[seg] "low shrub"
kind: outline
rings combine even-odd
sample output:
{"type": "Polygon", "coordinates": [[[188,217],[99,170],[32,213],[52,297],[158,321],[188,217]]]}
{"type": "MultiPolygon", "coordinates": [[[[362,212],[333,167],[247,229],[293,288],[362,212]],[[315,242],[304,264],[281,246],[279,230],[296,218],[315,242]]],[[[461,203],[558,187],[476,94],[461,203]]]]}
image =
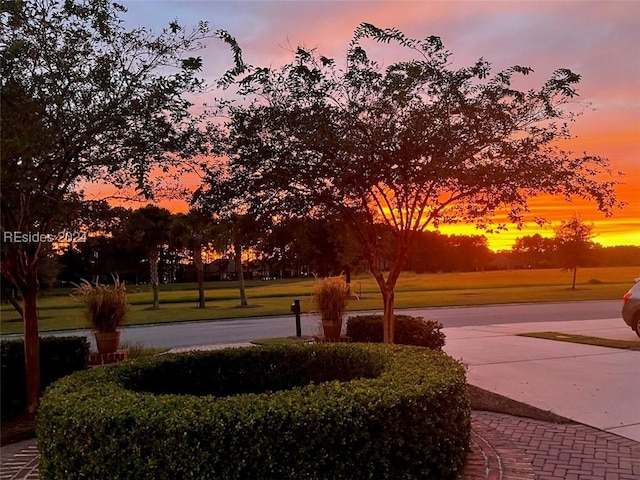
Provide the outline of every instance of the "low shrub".
{"type": "MultiPolygon", "coordinates": [[[[49,385],[60,378],[76,371],[86,369],[89,346],[86,337],[41,337],[40,342],[41,385],[43,391],[49,385]]],[[[11,418],[23,412],[26,406],[26,386],[24,348],[24,339],[18,339],[0,342],[1,369],[1,402],[2,420],[11,418]]]]}
{"type": "MultiPolygon", "coordinates": [[[[426,321],[421,317],[415,317],[404,315],[395,315],[395,343],[405,345],[415,345],[429,348],[433,350],[441,351],[445,344],[445,335],[441,330],[443,326],[440,322],[432,321],[426,321]]],[[[368,315],[362,316],[349,317],[347,320],[346,335],[352,338],[354,342],[382,343],[383,339],[383,317],[380,315],[368,315]]]]}
{"type": "Polygon", "coordinates": [[[448,355],[406,345],[296,345],[163,355],[81,372],[59,381],[48,390],[41,403],[38,422],[38,447],[41,454],[39,471],[42,479],[201,479],[389,479],[456,478],[464,464],[470,431],[470,410],[464,368],[448,355]]]}

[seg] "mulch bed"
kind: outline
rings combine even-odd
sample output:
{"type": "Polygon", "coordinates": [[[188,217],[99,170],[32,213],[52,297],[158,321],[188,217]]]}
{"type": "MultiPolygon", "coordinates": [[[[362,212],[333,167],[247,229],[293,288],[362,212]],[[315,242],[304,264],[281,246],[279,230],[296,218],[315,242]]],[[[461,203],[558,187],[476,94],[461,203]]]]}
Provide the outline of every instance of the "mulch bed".
{"type": "Polygon", "coordinates": [[[0,427],[0,445],[3,446],[36,437],[35,436],[36,419],[32,416],[23,414],[8,420],[2,420],[0,427]]]}

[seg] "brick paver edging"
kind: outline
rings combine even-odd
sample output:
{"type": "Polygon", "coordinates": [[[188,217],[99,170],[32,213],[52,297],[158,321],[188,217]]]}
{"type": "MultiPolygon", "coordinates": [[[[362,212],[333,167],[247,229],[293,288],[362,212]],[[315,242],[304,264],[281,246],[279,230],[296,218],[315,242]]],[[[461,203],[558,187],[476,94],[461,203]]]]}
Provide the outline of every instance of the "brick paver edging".
{"type": "MultiPolygon", "coordinates": [[[[461,477],[462,480],[637,480],[640,476],[640,443],[581,424],[559,425],[490,412],[474,412],[472,416],[472,437],[467,464],[461,477]]],[[[34,440],[2,447],[2,459],[0,467],[0,480],[37,480],[38,454],[34,440]]]]}
{"type": "Polygon", "coordinates": [[[482,412],[473,412],[472,419],[472,432],[470,450],[462,476],[462,480],[532,480],[536,479],[532,464],[532,459],[517,448],[514,448],[509,439],[481,421],[477,418],[482,412]]]}
{"type": "MultiPolygon", "coordinates": [[[[474,422],[487,428],[488,432],[493,432],[507,439],[510,447],[519,451],[526,457],[530,458],[537,480],[640,480],[640,442],[622,437],[581,424],[554,424],[489,412],[474,412],[474,422]]],[[[499,436],[488,438],[492,445],[498,450],[499,436]]]]}
{"type": "Polygon", "coordinates": [[[2,447],[2,451],[0,469],[0,480],[38,480],[38,470],[39,456],[36,445],[35,439],[2,447]]]}

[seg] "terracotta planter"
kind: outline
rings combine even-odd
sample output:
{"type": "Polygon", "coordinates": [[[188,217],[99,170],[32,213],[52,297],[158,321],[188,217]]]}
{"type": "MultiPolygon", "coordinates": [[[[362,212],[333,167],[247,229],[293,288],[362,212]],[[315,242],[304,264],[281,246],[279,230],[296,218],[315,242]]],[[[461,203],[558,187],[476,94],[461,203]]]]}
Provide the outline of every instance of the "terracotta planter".
{"type": "Polygon", "coordinates": [[[322,324],[324,336],[327,338],[339,338],[341,334],[342,326],[342,320],[334,321],[322,320],[322,324]]]}
{"type": "Polygon", "coordinates": [[[114,332],[94,332],[98,351],[100,354],[104,354],[113,353],[117,351],[119,347],[120,337],[121,331],[116,331],[114,332]]]}

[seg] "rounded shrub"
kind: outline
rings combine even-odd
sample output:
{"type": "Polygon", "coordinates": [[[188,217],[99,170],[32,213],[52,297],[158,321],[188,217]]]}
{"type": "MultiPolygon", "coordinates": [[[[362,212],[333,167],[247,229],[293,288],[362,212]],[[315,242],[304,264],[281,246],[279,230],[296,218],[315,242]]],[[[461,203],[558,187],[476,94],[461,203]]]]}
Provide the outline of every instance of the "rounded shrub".
{"type": "MultiPolygon", "coordinates": [[[[412,345],[426,347],[440,352],[445,344],[445,335],[441,330],[443,326],[440,322],[432,321],[426,321],[421,317],[416,317],[404,315],[395,315],[395,344],[412,345]]],[[[381,343],[383,340],[383,319],[382,315],[366,315],[360,316],[348,317],[346,335],[352,338],[353,341],[358,342],[381,343]]]]}
{"type": "Polygon", "coordinates": [[[470,411],[463,366],[444,354],[414,347],[382,345],[339,345],[333,344],[252,348],[160,356],[80,372],[58,382],[45,393],[40,409],[37,430],[41,479],[103,479],[124,478],[147,479],[452,479],[457,477],[464,463],[470,430],[470,411]]]}

